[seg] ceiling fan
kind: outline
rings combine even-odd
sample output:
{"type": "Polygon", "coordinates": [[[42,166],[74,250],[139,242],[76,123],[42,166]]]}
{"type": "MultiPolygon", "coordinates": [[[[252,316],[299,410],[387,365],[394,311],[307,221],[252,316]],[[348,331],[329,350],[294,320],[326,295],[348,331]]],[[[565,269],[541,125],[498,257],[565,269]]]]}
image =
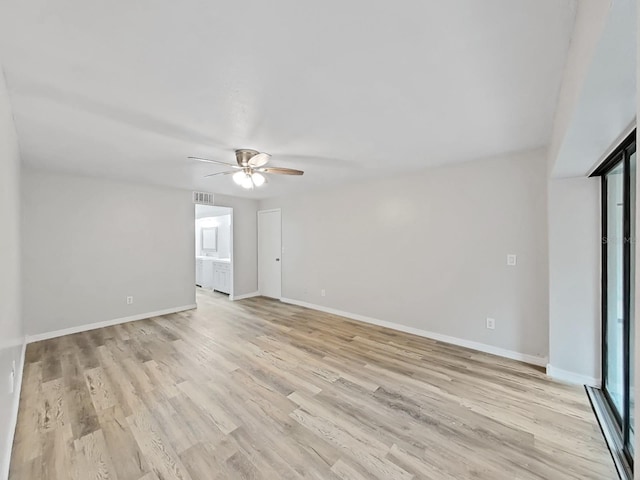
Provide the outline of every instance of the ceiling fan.
{"type": "Polygon", "coordinates": [[[239,149],[235,151],[237,163],[237,165],[225,162],[197,157],[187,157],[190,159],[208,163],[223,165],[233,168],[232,170],[210,174],[204,177],[233,174],[233,179],[235,183],[247,189],[251,189],[255,187],[259,187],[266,182],[266,177],[262,174],[303,175],[303,171],[294,169],[277,167],[269,167],[265,166],[269,161],[271,156],[269,154],[250,149],[239,149]]]}

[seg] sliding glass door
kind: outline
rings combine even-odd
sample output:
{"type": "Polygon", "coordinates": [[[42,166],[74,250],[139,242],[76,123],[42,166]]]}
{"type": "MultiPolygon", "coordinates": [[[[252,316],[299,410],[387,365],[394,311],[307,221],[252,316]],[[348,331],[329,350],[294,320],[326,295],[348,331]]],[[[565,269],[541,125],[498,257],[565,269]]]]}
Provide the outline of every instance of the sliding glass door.
{"type": "Polygon", "coordinates": [[[615,427],[618,444],[629,465],[633,465],[634,441],[633,393],[634,331],[635,239],[636,169],[635,130],[607,159],[594,175],[602,175],[602,227],[603,231],[602,252],[602,363],[603,384],[602,389],[611,416],[610,423],[615,427]]]}
{"type": "Polygon", "coordinates": [[[629,182],[630,237],[629,272],[629,312],[628,331],[627,335],[628,339],[628,355],[627,366],[628,374],[627,415],[628,419],[627,432],[627,439],[626,443],[630,457],[633,458],[635,449],[635,439],[634,406],[635,390],[634,386],[635,364],[635,301],[636,249],[636,167],[636,161],[635,140],[633,145],[628,148],[629,182]]]}
{"type": "Polygon", "coordinates": [[[606,328],[604,332],[605,344],[604,380],[603,387],[608,399],[619,418],[623,418],[625,393],[624,351],[624,319],[625,315],[624,282],[624,252],[625,248],[624,213],[624,162],[621,154],[620,159],[604,177],[606,196],[606,230],[605,235],[606,291],[603,296],[606,300],[605,322],[606,328]]]}

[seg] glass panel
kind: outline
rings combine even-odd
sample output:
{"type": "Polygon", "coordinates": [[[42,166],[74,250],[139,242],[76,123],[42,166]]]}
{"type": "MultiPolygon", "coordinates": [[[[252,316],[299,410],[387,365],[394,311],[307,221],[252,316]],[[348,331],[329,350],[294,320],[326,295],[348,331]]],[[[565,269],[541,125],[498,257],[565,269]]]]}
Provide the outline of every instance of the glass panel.
{"type": "Polygon", "coordinates": [[[624,331],[623,327],[624,315],[623,293],[624,289],[623,251],[624,227],[623,203],[624,199],[624,167],[622,161],[606,175],[607,209],[607,228],[606,247],[607,281],[606,344],[607,351],[605,379],[605,388],[618,414],[619,419],[623,417],[624,407],[624,371],[623,367],[624,355],[624,331]]]}
{"type": "Polygon", "coordinates": [[[631,234],[630,249],[630,287],[629,338],[629,437],[628,449],[632,458],[635,450],[634,427],[634,371],[635,359],[634,350],[635,328],[634,314],[635,310],[635,272],[636,220],[636,153],[634,152],[630,157],[629,169],[630,179],[630,230],[631,234]]]}

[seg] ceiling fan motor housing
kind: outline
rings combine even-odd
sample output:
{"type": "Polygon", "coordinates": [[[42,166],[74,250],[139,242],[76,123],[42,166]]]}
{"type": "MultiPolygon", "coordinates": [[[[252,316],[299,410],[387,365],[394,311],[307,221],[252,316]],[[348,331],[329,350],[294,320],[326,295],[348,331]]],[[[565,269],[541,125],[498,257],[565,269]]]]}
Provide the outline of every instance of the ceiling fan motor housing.
{"type": "Polygon", "coordinates": [[[251,149],[239,149],[235,151],[238,165],[245,167],[247,166],[250,159],[261,152],[251,149]]]}

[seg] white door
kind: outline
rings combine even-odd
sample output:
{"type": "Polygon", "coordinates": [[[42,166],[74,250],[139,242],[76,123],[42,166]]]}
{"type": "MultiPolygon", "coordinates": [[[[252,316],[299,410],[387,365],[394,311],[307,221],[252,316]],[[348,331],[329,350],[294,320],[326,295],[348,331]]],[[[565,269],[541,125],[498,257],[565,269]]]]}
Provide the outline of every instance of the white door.
{"type": "Polygon", "coordinates": [[[278,299],[281,299],[281,210],[258,211],[258,287],[261,295],[278,299]]]}

